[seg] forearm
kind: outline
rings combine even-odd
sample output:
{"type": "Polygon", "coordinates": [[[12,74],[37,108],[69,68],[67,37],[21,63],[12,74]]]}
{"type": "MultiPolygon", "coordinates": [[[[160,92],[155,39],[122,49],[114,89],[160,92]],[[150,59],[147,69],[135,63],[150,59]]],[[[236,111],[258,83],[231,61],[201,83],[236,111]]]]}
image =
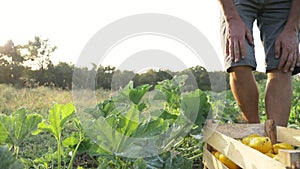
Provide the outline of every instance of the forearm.
{"type": "Polygon", "coordinates": [[[292,0],[288,20],[286,24],[285,29],[292,31],[298,32],[298,31],[300,27],[300,9],[299,11],[300,4],[300,0],[292,0]]]}
{"type": "MultiPolygon", "coordinates": [[[[235,7],[234,2],[233,0],[218,0],[221,6],[222,11],[226,21],[228,22],[233,19],[240,19],[240,17],[235,7]]],[[[296,1],[300,1],[300,0],[296,0],[296,1]]]]}

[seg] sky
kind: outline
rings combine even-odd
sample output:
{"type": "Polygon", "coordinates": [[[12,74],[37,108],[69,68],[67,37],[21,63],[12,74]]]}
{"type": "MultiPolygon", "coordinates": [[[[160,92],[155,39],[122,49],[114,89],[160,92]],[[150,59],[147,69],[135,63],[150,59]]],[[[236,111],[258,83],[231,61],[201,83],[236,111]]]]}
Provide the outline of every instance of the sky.
{"type": "MultiPolygon", "coordinates": [[[[220,41],[219,26],[220,8],[217,0],[191,0],[187,1],[177,0],[153,0],[149,1],[143,0],[112,0],[100,1],[92,0],[88,1],[68,0],[53,0],[49,1],[33,0],[11,0],[9,1],[1,1],[0,13],[1,17],[0,36],[0,45],[3,45],[8,40],[12,39],[15,44],[25,44],[28,40],[32,40],[35,36],[39,36],[45,39],[49,39],[51,44],[57,46],[57,50],[51,55],[51,60],[56,64],[60,61],[77,64],[83,50],[92,37],[99,31],[108,25],[126,17],[139,14],[149,13],[164,14],[176,17],[189,23],[195,27],[206,37],[216,53],[220,61],[223,65],[223,59],[220,41]]],[[[127,39],[113,48],[107,55],[104,60],[100,61],[96,64],[109,65],[120,67],[125,63],[127,57],[140,53],[148,49],[159,49],[174,54],[188,67],[194,66],[200,63],[194,59],[193,53],[181,44],[169,38],[146,35],[127,39]]],[[[256,56],[263,56],[258,59],[258,71],[264,71],[263,52],[259,38],[259,33],[255,27],[254,32],[254,37],[256,45],[256,56]]]]}

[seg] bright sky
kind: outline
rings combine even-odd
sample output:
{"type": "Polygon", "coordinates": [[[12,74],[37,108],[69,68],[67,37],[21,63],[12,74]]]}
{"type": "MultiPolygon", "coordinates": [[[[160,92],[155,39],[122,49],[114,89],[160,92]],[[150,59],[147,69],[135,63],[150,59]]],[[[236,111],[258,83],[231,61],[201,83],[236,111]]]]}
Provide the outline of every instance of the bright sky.
{"type": "MultiPolygon", "coordinates": [[[[179,0],[153,0],[149,1],[143,0],[125,0],[127,1],[117,0],[98,1],[54,0],[48,1],[28,0],[10,0],[1,2],[0,13],[1,18],[0,35],[0,45],[3,45],[7,40],[12,39],[17,44],[23,44],[37,36],[44,38],[48,38],[52,44],[58,47],[57,51],[52,55],[52,62],[57,63],[60,61],[76,63],[81,52],[86,44],[93,35],[107,25],[124,17],[144,13],[155,13],[171,15],[177,17],[190,23],[201,31],[211,43],[220,58],[222,58],[222,51],[220,46],[219,25],[219,21],[220,9],[217,0],[191,0],[187,1],[179,0]]],[[[140,39],[130,39],[122,44],[109,54],[109,58],[101,63],[106,65],[121,66],[123,61],[114,56],[122,54],[131,55],[137,52],[141,49],[145,50],[147,47],[152,48],[154,44],[167,51],[171,50],[169,43],[174,45],[172,49],[178,49],[175,51],[188,67],[195,66],[195,61],[186,56],[189,52],[177,45],[169,39],[157,39],[157,37],[140,37],[140,39]],[[135,44],[144,44],[144,46],[140,46],[130,50],[124,51],[129,46],[138,46],[135,44]],[[180,52],[187,54],[182,58],[180,52]],[[141,41],[149,43],[140,43],[141,41]]],[[[255,27],[255,36],[257,52],[256,56],[263,56],[263,52],[259,38],[259,33],[255,27]]],[[[258,71],[264,71],[263,59],[258,59],[258,71]]]]}

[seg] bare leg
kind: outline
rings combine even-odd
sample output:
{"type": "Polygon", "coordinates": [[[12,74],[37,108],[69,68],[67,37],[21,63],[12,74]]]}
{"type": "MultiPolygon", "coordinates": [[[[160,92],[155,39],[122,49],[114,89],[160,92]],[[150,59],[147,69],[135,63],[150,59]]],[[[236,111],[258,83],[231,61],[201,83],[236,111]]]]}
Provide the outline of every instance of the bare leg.
{"type": "Polygon", "coordinates": [[[252,73],[252,68],[247,66],[238,66],[240,67],[235,67],[231,68],[232,72],[230,74],[230,84],[232,92],[240,108],[245,119],[248,123],[259,123],[258,109],[258,105],[259,97],[258,90],[255,79],[252,73]]]}
{"type": "Polygon", "coordinates": [[[287,126],[290,113],[292,98],[292,82],[291,73],[284,73],[280,71],[275,70],[268,73],[268,79],[266,89],[265,103],[267,116],[268,119],[272,119],[275,121],[275,125],[283,126],[287,126]]]}

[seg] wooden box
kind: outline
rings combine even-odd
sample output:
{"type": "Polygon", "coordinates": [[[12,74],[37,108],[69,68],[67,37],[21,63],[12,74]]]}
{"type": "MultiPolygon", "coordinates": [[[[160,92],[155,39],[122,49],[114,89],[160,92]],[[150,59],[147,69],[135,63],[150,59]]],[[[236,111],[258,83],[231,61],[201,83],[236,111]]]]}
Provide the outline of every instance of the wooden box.
{"type": "Polygon", "coordinates": [[[250,134],[257,134],[270,137],[272,142],[272,143],[281,142],[285,142],[297,147],[300,147],[300,130],[277,126],[275,129],[273,120],[267,120],[265,124],[227,124],[219,125],[215,124],[210,121],[207,124],[204,129],[204,137],[205,145],[203,149],[203,163],[205,169],[227,169],[227,167],[220,162],[211,152],[211,147],[223,154],[242,168],[245,169],[277,169],[296,168],[300,168],[300,150],[279,150],[279,161],[278,161],[267,156],[252,148],[245,145],[236,139],[240,139],[250,134]]]}

